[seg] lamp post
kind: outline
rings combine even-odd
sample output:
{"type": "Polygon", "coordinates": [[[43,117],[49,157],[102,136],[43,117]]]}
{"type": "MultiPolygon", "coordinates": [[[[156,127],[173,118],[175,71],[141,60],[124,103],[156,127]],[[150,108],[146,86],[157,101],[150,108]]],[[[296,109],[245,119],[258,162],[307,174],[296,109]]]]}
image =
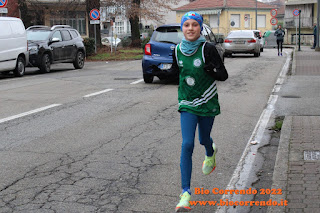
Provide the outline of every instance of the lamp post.
{"type": "MultiPolygon", "coordinates": [[[[258,30],[257,23],[257,0],[256,1],[256,5],[255,12],[256,18],[255,29],[258,30]]],[[[320,0],[318,0],[318,1],[319,1],[320,0]]]]}

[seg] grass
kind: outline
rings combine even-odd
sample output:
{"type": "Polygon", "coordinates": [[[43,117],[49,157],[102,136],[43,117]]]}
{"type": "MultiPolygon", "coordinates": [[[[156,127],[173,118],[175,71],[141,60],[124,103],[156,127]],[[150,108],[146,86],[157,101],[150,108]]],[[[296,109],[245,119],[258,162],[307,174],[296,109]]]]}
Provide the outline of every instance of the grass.
{"type": "Polygon", "coordinates": [[[104,47],[103,47],[97,50],[97,54],[90,56],[87,57],[87,60],[90,61],[110,61],[129,60],[138,60],[142,59],[143,55],[143,50],[140,48],[120,48],[116,50],[116,52],[115,53],[113,48],[113,53],[111,53],[110,48],[104,47]]]}
{"type": "Polygon", "coordinates": [[[276,131],[281,131],[281,130],[283,123],[284,117],[280,116],[281,117],[277,117],[275,120],[275,125],[270,129],[276,131]]]}

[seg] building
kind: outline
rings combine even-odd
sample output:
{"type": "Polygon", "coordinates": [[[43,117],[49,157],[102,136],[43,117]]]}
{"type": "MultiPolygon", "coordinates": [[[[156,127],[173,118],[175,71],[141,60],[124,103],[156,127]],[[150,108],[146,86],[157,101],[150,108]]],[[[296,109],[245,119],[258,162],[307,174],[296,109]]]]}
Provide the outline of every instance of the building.
{"type": "Polygon", "coordinates": [[[177,13],[176,20],[179,24],[182,16],[182,15],[191,10],[195,11],[203,15],[204,22],[211,27],[214,33],[224,34],[226,36],[230,31],[235,30],[246,30],[255,29],[257,24],[257,28],[263,32],[267,31],[272,29],[272,24],[270,23],[271,17],[270,9],[275,9],[274,6],[253,0],[241,1],[243,0],[197,0],[181,7],[174,9],[177,13]],[[256,18],[256,8],[257,10],[257,21],[256,18]]]}
{"type": "Polygon", "coordinates": [[[317,0],[287,0],[285,3],[286,6],[285,11],[285,21],[284,26],[287,30],[287,40],[289,44],[294,44],[298,41],[299,27],[299,16],[295,16],[293,13],[294,10],[301,10],[300,21],[301,40],[301,44],[309,45],[313,44],[313,24],[317,22],[317,0]]]}

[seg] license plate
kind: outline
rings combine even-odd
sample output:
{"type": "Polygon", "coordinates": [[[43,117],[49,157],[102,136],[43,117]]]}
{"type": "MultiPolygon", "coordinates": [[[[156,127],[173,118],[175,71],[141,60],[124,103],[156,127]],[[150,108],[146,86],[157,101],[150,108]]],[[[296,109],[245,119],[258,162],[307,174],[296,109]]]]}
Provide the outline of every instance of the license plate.
{"type": "Polygon", "coordinates": [[[236,41],[233,43],[240,44],[244,44],[246,42],[244,41],[236,41]]]}
{"type": "Polygon", "coordinates": [[[167,70],[171,68],[172,66],[172,64],[161,64],[160,63],[159,68],[163,70],[167,70]]]}

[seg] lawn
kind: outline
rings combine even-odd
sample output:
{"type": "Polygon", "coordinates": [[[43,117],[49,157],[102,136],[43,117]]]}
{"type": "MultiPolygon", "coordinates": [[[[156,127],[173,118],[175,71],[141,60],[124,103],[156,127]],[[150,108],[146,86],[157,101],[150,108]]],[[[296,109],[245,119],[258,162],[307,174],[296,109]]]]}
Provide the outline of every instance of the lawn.
{"type": "Polygon", "coordinates": [[[113,53],[111,53],[110,48],[103,47],[105,48],[98,49],[97,54],[92,55],[87,57],[87,61],[109,61],[128,60],[138,60],[142,59],[143,55],[143,50],[140,48],[120,48],[116,50],[116,53],[113,48],[113,53]]]}

